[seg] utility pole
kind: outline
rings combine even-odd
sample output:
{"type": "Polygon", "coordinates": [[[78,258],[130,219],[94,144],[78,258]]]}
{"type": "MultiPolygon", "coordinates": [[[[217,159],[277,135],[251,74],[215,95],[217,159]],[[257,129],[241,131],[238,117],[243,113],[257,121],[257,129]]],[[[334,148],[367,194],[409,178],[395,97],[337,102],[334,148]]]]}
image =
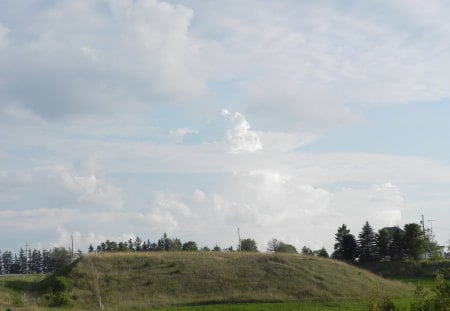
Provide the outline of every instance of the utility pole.
{"type": "Polygon", "coordinates": [[[239,242],[238,251],[241,251],[241,240],[239,228],[238,229],[238,238],[239,242]]]}
{"type": "Polygon", "coordinates": [[[26,273],[27,275],[29,271],[28,268],[28,245],[26,240],[26,244],[25,246],[26,250],[25,250],[26,266],[26,273]]]}
{"type": "Polygon", "coordinates": [[[429,224],[430,222],[430,227],[429,231],[430,231],[429,237],[432,243],[433,241],[434,243],[434,240],[433,228],[432,223],[437,220],[428,220],[429,224]]]}
{"type": "Polygon", "coordinates": [[[421,217],[421,221],[420,222],[422,225],[423,232],[425,233],[425,225],[424,220],[424,216],[422,213],[421,217]]]}

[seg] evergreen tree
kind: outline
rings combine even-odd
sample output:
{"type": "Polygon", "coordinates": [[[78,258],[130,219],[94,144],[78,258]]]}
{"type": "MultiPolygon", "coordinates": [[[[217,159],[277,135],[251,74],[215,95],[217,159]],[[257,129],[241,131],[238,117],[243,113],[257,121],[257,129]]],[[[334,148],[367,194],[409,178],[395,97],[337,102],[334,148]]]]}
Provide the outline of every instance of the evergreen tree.
{"type": "Polygon", "coordinates": [[[343,236],[342,243],[342,259],[353,262],[358,256],[358,250],[357,243],[355,238],[352,234],[348,234],[343,236]]]}
{"type": "Polygon", "coordinates": [[[50,267],[50,253],[48,250],[44,249],[42,252],[42,271],[45,275],[46,274],[51,272],[50,267]]]}
{"type": "Polygon", "coordinates": [[[28,274],[28,260],[26,251],[21,248],[19,252],[19,256],[18,260],[20,268],[19,270],[21,274],[28,274]]]}
{"type": "Polygon", "coordinates": [[[385,229],[380,229],[376,235],[376,244],[379,258],[382,259],[389,255],[389,244],[388,231],[385,229]]]}
{"type": "Polygon", "coordinates": [[[88,253],[93,253],[94,251],[93,245],[91,244],[90,244],[88,249],[88,253]]]}
{"type": "Polygon", "coordinates": [[[395,261],[398,260],[402,260],[404,257],[403,236],[404,234],[400,228],[396,227],[394,231],[391,243],[389,245],[389,253],[391,260],[395,261]]]}
{"type": "Polygon", "coordinates": [[[11,272],[11,268],[13,264],[13,257],[11,252],[9,251],[4,251],[1,256],[2,258],[2,262],[4,274],[10,274],[11,272]]]}
{"type": "Polygon", "coordinates": [[[40,251],[35,249],[34,249],[31,254],[30,259],[29,268],[31,273],[42,273],[43,271],[42,266],[43,264],[42,259],[42,255],[40,251]]]}
{"type": "Polygon", "coordinates": [[[344,223],[341,227],[338,227],[337,232],[335,235],[336,244],[335,242],[334,247],[334,251],[332,255],[333,258],[340,259],[344,259],[343,249],[343,245],[344,237],[350,234],[350,231],[344,223]]]}
{"type": "Polygon", "coordinates": [[[20,274],[21,272],[21,266],[19,258],[18,259],[17,254],[14,254],[14,258],[10,269],[10,273],[13,274],[20,274]]]}
{"type": "Polygon", "coordinates": [[[367,220],[358,236],[358,243],[359,261],[362,262],[374,261],[377,256],[376,241],[376,237],[374,231],[367,220]]]}

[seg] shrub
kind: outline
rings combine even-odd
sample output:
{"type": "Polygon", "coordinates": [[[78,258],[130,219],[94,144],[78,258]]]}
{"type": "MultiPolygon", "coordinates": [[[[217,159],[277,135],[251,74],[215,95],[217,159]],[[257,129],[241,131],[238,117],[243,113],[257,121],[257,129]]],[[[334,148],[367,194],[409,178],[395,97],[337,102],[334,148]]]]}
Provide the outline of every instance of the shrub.
{"type": "Polygon", "coordinates": [[[411,305],[411,311],[450,311],[450,282],[444,279],[444,273],[441,271],[437,273],[437,274],[434,288],[430,291],[427,291],[419,284],[416,289],[415,294],[415,301],[411,305]]]}
{"type": "Polygon", "coordinates": [[[55,293],[62,292],[66,292],[69,288],[69,283],[67,279],[65,277],[61,276],[57,276],[54,281],[52,285],[52,292],[55,293]]]}
{"type": "Polygon", "coordinates": [[[44,295],[41,299],[40,304],[46,307],[58,307],[71,306],[72,302],[67,292],[58,292],[56,293],[51,293],[44,295]]]}

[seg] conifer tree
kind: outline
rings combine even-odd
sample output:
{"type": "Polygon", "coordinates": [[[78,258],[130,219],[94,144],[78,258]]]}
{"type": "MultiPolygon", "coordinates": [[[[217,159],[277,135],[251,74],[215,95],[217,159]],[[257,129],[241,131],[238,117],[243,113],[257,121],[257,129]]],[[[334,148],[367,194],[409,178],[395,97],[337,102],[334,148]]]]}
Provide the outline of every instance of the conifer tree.
{"type": "Polygon", "coordinates": [[[378,253],[378,258],[382,259],[389,255],[389,244],[388,231],[385,229],[380,229],[376,235],[376,245],[378,253]]]}
{"type": "Polygon", "coordinates": [[[374,231],[367,220],[358,236],[358,243],[359,261],[362,262],[374,261],[377,256],[376,237],[374,231]]]}
{"type": "Polygon", "coordinates": [[[344,223],[341,227],[338,227],[337,232],[335,235],[336,244],[335,242],[334,247],[334,251],[332,255],[332,257],[338,259],[342,259],[344,258],[343,253],[343,245],[344,237],[349,234],[350,234],[350,231],[344,223]]]}

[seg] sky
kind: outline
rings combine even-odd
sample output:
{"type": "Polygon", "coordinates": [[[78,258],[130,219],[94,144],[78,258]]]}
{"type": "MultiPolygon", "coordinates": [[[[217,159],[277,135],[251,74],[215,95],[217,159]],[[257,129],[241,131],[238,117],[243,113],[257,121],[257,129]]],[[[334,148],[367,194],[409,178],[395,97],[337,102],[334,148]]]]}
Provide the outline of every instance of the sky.
{"type": "Polygon", "coordinates": [[[445,246],[450,237],[450,146],[448,142],[450,107],[450,4],[446,1],[301,1],[229,0],[219,3],[214,1],[102,0],[81,0],[73,1],[1,0],[0,5],[0,250],[17,250],[26,246],[36,248],[69,247],[73,235],[75,248],[83,250],[104,240],[124,241],[137,236],[155,242],[164,232],[183,241],[194,240],[200,246],[238,246],[238,227],[242,238],[254,238],[260,251],[266,251],[268,240],[275,238],[300,248],[305,245],[313,249],[324,247],[331,253],[337,228],[345,223],[356,236],[366,221],[377,229],[420,221],[423,214],[438,243],[445,246]]]}

